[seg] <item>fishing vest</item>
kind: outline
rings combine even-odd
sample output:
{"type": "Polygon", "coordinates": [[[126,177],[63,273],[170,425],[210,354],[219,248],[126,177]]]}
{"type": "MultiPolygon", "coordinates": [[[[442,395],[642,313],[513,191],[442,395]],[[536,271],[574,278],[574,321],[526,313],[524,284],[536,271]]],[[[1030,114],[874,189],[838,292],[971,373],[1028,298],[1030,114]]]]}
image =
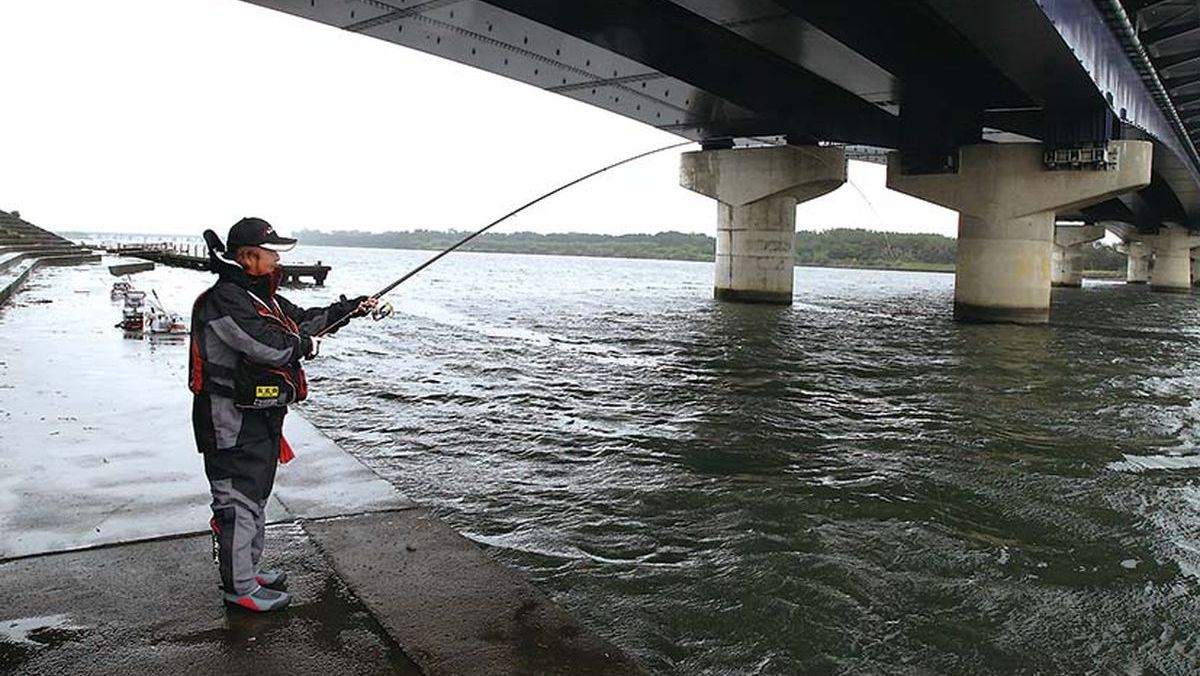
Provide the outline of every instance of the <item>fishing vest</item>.
{"type": "MultiPolygon", "coordinates": [[[[298,360],[283,366],[271,366],[251,361],[243,354],[239,354],[237,365],[232,368],[211,362],[205,358],[197,336],[203,338],[206,322],[200,320],[200,310],[211,289],[202,293],[195,302],[192,315],[192,335],[189,364],[189,388],[194,394],[206,393],[233,398],[235,406],[242,408],[269,408],[283,406],[306,400],[308,391],[306,377],[298,360]],[[216,382],[215,378],[232,381],[233,387],[216,382]]],[[[274,297],[269,304],[250,291],[246,290],[260,316],[279,325],[284,331],[299,338],[299,329],[296,323],[283,312],[274,297]]]]}

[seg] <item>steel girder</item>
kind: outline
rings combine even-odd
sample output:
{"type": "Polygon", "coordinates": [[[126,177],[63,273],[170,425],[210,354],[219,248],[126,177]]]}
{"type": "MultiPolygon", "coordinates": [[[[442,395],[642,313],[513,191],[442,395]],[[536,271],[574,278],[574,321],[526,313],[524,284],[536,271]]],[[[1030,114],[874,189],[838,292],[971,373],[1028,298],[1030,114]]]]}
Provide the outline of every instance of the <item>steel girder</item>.
{"type": "MultiPolygon", "coordinates": [[[[714,142],[727,137],[768,136],[798,142],[833,141],[912,151],[925,147],[939,151],[994,136],[993,129],[1039,139],[1073,121],[1096,129],[1096,114],[1108,111],[1122,119],[1130,137],[1155,140],[1155,172],[1179,197],[1161,211],[1184,210],[1184,221],[1195,224],[1200,213],[1200,178],[1189,139],[1181,139],[1096,3],[1111,0],[869,0],[572,0],[246,0],[252,2],[461,62],[585,102],[689,138],[714,142]]],[[[1193,40],[1184,6],[1173,0],[1124,0],[1130,11],[1156,20],[1143,26],[1166,45],[1193,40]]],[[[1187,106],[1200,91],[1200,67],[1193,73],[1188,50],[1153,56],[1173,59],[1161,85],[1171,114],[1170,98],[1187,106]]]]}

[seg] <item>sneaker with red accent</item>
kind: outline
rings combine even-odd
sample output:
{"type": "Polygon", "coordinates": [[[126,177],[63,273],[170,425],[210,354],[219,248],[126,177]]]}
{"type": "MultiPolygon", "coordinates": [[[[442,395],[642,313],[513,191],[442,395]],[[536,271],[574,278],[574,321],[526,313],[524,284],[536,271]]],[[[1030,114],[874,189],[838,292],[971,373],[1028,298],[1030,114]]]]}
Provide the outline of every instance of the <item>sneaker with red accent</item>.
{"type": "Polygon", "coordinates": [[[289,605],[291,596],[287,593],[260,586],[248,594],[238,594],[225,592],[223,595],[225,603],[238,606],[253,612],[267,612],[282,609],[289,605]]]}
{"type": "Polygon", "coordinates": [[[278,591],[283,591],[287,589],[287,576],[286,572],[280,571],[264,570],[260,569],[256,576],[256,581],[263,587],[278,591]]]}

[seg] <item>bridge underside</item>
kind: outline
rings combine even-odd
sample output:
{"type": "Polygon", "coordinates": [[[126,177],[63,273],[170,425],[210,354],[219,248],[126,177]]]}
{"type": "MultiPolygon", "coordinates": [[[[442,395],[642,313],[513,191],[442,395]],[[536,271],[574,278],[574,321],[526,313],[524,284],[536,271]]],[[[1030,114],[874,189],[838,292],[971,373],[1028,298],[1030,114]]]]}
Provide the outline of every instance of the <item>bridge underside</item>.
{"type": "Polygon", "coordinates": [[[554,92],[693,140],[729,137],[788,136],[808,140],[849,141],[891,147],[897,135],[895,78],[810,25],[766,3],[689,3],[700,7],[664,2],[581,1],[568,3],[449,0],[376,2],[371,0],[251,0],[259,4],[463,63],[554,92]],[[707,7],[713,10],[704,15],[689,10],[707,7]]]}
{"type": "Polygon", "coordinates": [[[1173,0],[1042,0],[899,0],[895,2],[828,0],[441,0],[247,0],[254,3],[457,61],[567,96],[718,149],[746,139],[795,144],[838,143],[901,150],[906,172],[933,173],[957,170],[957,149],[983,141],[1040,140],[1054,149],[1098,146],[1120,137],[1154,142],[1154,183],[1132,204],[1114,200],[1101,215],[1126,221],[1136,230],[1153,231],[1165,220],[1200,228],[1200,176],[1191,135],[1200,132],[1200,18],[1195,3],[1173,0]],[[1154,68],[1135,54],[1137,43],[1121,33],[1121,21],[1133,21],[1146,42],[1154,68]]]}
{"type": "MultiPolygon", "coordinates": [[[[888,159],[888,186],[955,209],[960,215],[955,316],[969,321],[1047,321],[1053,249],[1059,246],[1063,280],[1072,282],[1073,234],[1055,232],[1055,218],[1101,223],[1128,239],[1152,239],[1155,256],[1181,271],[1191,242],[1186,230],[1200,230],[1200,166],[1193,138],[1200,130],[1200,11],[1191,0],[678,0],[251,0],[247,1],[460,62],[584,102],[701,143],[703,151],[684,157],[684,185],[718,201],[717,297],[790,303],[795,204],[841,185],[847,153],[826,145],[900,151],[888,159]],[[774,146],[769,153],[732,149],[744,145],[774,146]]],[[[1181,272],[1157,285],[1178,288],[1181,272]]]]}

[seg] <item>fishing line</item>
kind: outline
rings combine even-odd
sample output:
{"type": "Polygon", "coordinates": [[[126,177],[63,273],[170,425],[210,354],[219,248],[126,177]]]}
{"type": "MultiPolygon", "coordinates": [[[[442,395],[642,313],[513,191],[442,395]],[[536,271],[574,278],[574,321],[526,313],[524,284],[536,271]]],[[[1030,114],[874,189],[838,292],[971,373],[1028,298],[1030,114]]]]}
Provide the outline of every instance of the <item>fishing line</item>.
{"type": "MultiPolygon", "coordinates": [[[[854,189],[872,213],[875,218],[880,233],[884,236],[884,240],[888,255],[893,261],[898,260],[893,249],[890,237],[883,220],[881,216],[873,203],[862,188],[853,180],[849,176],[849,166],[847,163],[847,176],[846,183],[854,189]]],[[[761,142],[765,145],[774,146],[778,146],[777,142],[768,137],[750,137],[761,142]]],[[[798,149],[805,150],[806,146],[793,146],[798,149]]],[[[815,153],[809,152],[809,157],[816,157],[815,153]]]]}
{"type": "Polygon", "coordinates": [[[875,217],[881,233],[884,235],[885,245],[888,251],[889,257],[894,261],[898,260],[892,247],[889,234],[881,216],[870,199],[857,183],[847,177],[847,182],[860,196],[875,217]]]}
{"type": "MultiPolygon", "coordinates": [[[[544,200],[564,190],[600,174],[651,155],[692,144],[696,141],[684,141],[640,153],[613,163],[574,179],[516,208],[481,228],[467,235],[446,249],[435,255],[369,297],[377,300],[434,263],[499,224],[544,200]]],[[[315,334],[316,337],[321,337],[353,315],[355,311],[351,311],[315,334]]],[[[379,313],[385,316],[390,313],[390,309],[385,313],[379,313]]]]}

